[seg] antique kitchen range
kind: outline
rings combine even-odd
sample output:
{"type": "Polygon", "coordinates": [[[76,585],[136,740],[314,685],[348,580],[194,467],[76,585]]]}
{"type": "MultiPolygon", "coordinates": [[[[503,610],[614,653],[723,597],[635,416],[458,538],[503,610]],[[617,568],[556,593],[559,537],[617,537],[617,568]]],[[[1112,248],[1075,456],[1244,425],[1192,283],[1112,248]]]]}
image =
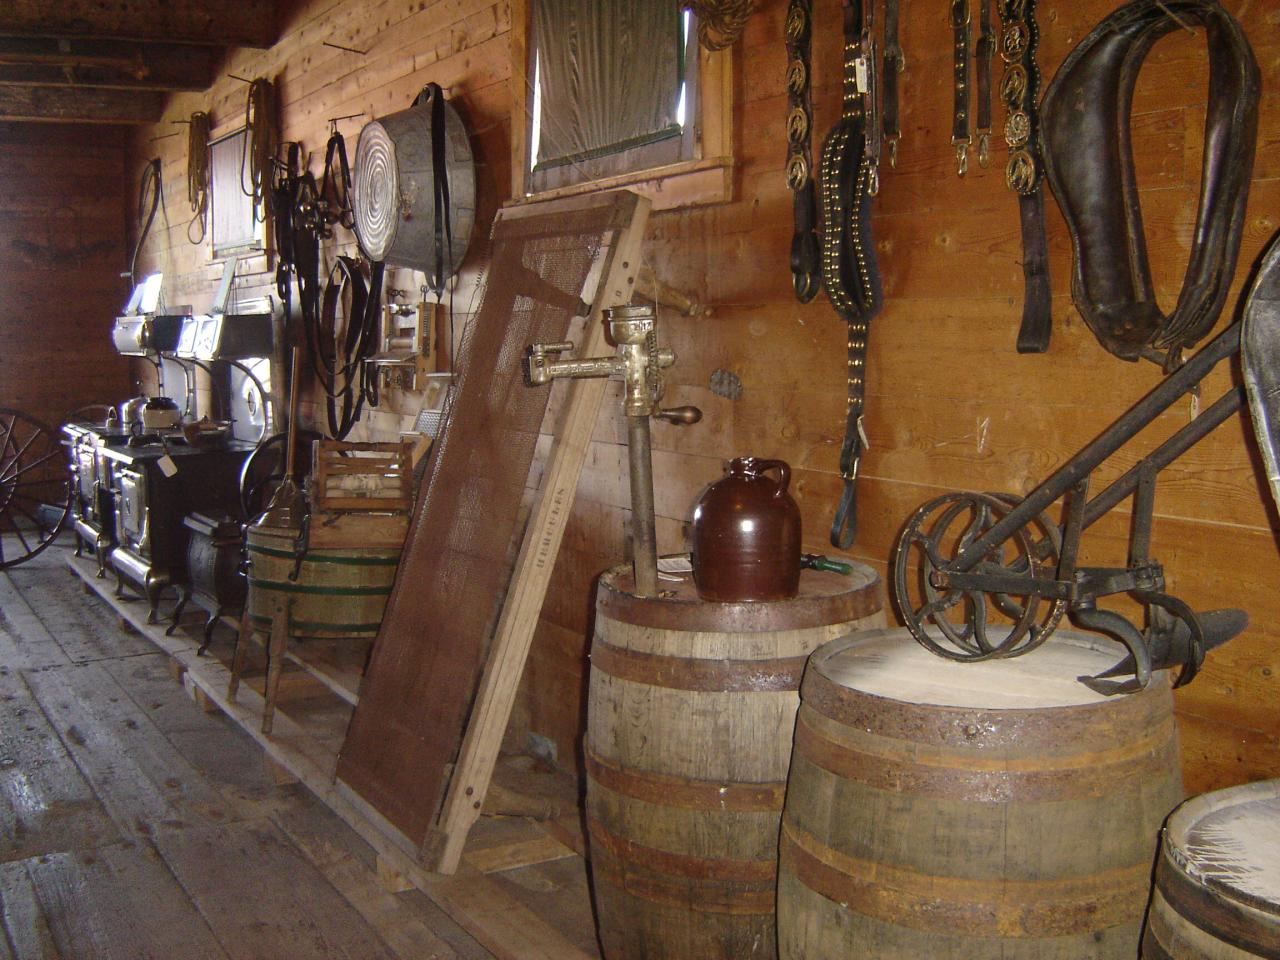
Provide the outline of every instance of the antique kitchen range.
{"type": "MultiPolygon", "coordinates": [[[[258,115],[274,95],[267,80],[252,81],[249,129],[274,152],[254,180],[271,199],[277,295],[231,308],[233,258],[209,316],[158,307],[159,277],[142,283],[112,332],[116,350],[156,369],[158,391],[66,424],[75,553],[176,628],[192,603],[204,611],[202,654],[218,622],[241,623],[226,698],[234,700],[252,639],[270,651],[260,726],[270,736],[285,650],[311,638],[374,640],[350,729],[329,780],[426,871],[453,872],[485,795],[551,572],[606,379],[621,381],[630,497],[630,561],[601,572],[596,588],[589,702],[584,739],[586,844],[600,944],[607,960],[852,956],[961,958],[1280,957],[1280,797],[1273,782],[1221,791],[1184,803],[1170,693],[1248,623],[1242,610],[1196,611],[1178,597],[1151,549],[1157,476],[1218,426],[1247,408],[1270,490],[1280,503],[1280,240],[1273,240],[1231,303],[1257,136],[1260,78],[1250,40],[1218,0],[1131,0],[1090,31],[1051,76],[1040,77],[1035,0],[950,0],[955,172],[996,164],[1017,201],[1023,283],[1018,353],[1049,351],[1051,299],[1045,206],[1056,200],[1071,238],[1071,300],[1101,346],[1123,360],[1159,363],[1166,375],[1152,391],[1024,495],[979,491],[935,496],[905,518],[888,568],[889,619],[876,572],[863,563],[805,553],[788,463],[745,450],[691,507],[687,555],[658,556],[651,420],[704,430],[697,407],[660,405],[677,358],[660,327],[707,313],[694,299],[636,268],[649,204],[629,193],[510,206],[496,216],[480,308],[456,343],[447,286],[469,253],[478,180],[463,119],[439,85],[362,129],[350,171],[336,124],[321,176],[308,172],[300,144],[275,144],[258,115]],[[1207,36],[1211,74],[1200,203],[1178,308],[1166,317],[1156,304],[1137,193],[1128,113],[1137,76],[1155,39],[1184,28],[1207,36]],[[1240,380],[1155,450],[1116,469],[1123,446],[1225,362],[1238,362],[1240,380]],[[343,443],[364,413],[398,390],[432,394],[419,431],[391,444],[343,443]],[[1088,565],[1081,543],[1090,527],[1133,498],[1125,565],[1088,565]],[[539,499],[528,514],[502,470],[539,479],[539,499]],[[314,387],[323,403],[312,432],[304,428],[297,395],[314,387]],[[390,269],[422,276],[418,300],[389,288],[390,269]],[[539,423],[557,415],[563,434],[549,451],[535,451],[539,423]],[[428,696],[432,717],[403,718],[397,708],[428,696]],[[333,238],[356,238],[360,256],[334,256],[333,238]],[[432,623],[440,650],[420,652],[422,624],[432,623]],[[1135,619],[1107,601],[1121,594],[1137,602],[1135,619]],[[413,468],[435,440],[416,495],[413,468]]],[[[810,0],[789,0],[777,42],[787,49],[785,174],[795,218],[787,259],[798,303],[825,296],[847,332],[847,404],[829,543],[847,552],[857,540],[868,344],[886,296],[874,235],[875,197],[911,145],[900,129],[912,78],[898,36],[898,0],[848,0],[841,24],[815,23],[810,0]],[[811,93],[814,71],[840,69],[841,113],[819,146],[811,93]],[[815,31],[840,27],[844,62],[814,64],[815,31]]]]}

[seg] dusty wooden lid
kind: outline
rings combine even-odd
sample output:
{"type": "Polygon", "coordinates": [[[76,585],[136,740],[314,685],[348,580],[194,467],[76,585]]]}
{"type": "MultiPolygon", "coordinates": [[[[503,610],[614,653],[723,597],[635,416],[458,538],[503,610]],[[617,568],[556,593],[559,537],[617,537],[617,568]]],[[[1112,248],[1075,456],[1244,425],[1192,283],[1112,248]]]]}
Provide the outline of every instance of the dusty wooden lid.
{"type": "Polygon", "coordinates": [[[1108,742],[1146,736],[1152,729],[1172,729],[1172,702],[1168,672],[1158,672],[1144,692],[1106,698],[1080,683],[1077,677],[1101,673],[1122,659],[1126,650],[1118,643],[1097,635],[1058,630],[1043,646],[1020,657],[973,663],[950,661],[923,649],[905,628],[855,633],[826,643],[812,655],[802,683],[802,704],[843,725],[910,742],[976,749],[1009,748],[1060,753],[1078,751],[1084,742],[1108,742]]]}
{"type": "Polygon", "coordinates": [[[839,686],[878,697],[912,703],[992,709],[1036,709],[1097,703],[1109,699],[1080,683],[1077,677],[1097,675],[1125,657],[1124,647],[1103,637],[1070,631],[1057,631],[1044,646],[1023,656],[970,663],[947,660],[926,650],[904,629],[889,629],[840,638],[823,646],[813,655],[813,668],[839,686]]]}
{"type": "Polygon", "coordinates": [[[1223,896],[1280,918],[1280,780],[1270,780],[1216,791],[1188,800],[1170,817],[1165,833],[1165,853],[1186,876],[1223,896]]]}
{"type": "Polygon", "coordinates": [[[679,579],[659,579],[660,597],[641,598],[634,595],[634,579],[631,564],[618,565],[601,574],[597,596],[597,614],[620,622],[659,629],[708,632],[759,632],[805,629],[860,620],[882,610],[880,578],[870,566],[849,560],[854,573],[848,576],[822,571],[802,569],[798,597],[780,601],[719,603],[698,598],[691,573],[679,579]]]}

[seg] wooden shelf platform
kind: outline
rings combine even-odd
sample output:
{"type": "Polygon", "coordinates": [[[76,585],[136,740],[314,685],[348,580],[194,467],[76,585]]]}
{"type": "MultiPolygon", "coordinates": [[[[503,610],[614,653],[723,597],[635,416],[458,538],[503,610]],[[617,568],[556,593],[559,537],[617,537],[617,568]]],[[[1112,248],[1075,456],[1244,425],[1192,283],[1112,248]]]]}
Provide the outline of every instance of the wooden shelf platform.
{"type": "Polygon", "coordinates": [[[96,564],[68,556],[69,571],[116,613],[121,627],[143,636],[172,660],[171,670],[196,701],[209,710],[220,710],[258,743],[281,778],[298,780],[376,851],[379,876],[390,890],[417,888],[499,960],[598,960],[575,816],[543,824],[527,818],[484,818],[472,832],[459,871],[450,877],[429,872],[381,830],[376,813],[334,783],[335,758],[356,700],[365,644],[302,643],[292,650],[271,735],[260,732],[263,705],[261,670],[248,672],[234,701],[227,698],[229,663],[237,623],[229,622],[230,630],[219,628],[207,656],[197,657],[199,636],[183,627],[166,637],[166,624],[147,625],[145,602],[114,596],[114,581],[96,578],[96,564]],[[555,901],[535,896],[538,889],[557,889],[555,901]],[[536,882],[521,876],[531,871],[544,871],[536,882]]]}

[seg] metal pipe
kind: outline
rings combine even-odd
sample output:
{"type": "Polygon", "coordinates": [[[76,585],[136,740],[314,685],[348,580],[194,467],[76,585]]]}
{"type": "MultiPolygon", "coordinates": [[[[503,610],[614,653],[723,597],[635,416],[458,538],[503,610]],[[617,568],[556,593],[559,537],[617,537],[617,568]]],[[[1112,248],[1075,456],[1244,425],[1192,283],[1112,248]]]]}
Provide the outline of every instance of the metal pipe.
{"type": "Polygon", "coordinates": [[[632,509],[633,564],[637,597],[652,597],[657,595],[657,561],[656,530],[649,419],[647,415],[628,417],[628,452],[632,509]]]}

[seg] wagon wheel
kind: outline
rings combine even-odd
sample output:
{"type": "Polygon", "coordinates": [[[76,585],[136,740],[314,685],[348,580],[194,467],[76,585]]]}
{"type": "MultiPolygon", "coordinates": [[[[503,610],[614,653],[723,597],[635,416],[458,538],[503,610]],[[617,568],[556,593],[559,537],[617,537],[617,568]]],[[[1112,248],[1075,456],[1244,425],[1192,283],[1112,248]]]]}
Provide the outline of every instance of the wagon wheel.
{"type": "Polygon", "coordinates": [[[0,407],[0,570],[15,566],[39,553],[57,537],[69,514],[72,492],[66,452],[54,433],[46,426],[17,410],[0,407]]]}
{"type": "MultiPolygon", "coordinates": [[[[1057,626],[1066,609],[1065,601],[1043,599],[1030,589],[1025,593],[991,593],[933,586],[931,574],[947,568],[961,551],[1001,520],[1019,501],[1010,495],[951,493],[924,504],[910,519],[896,545],[892,583],[898,608],[913,637],[933,653],[953,660],[976,661],[1021,655],[1042,644],[1057,626]]],[[[1060,531],[1043,514],[1017,530],[986,554],[970,572],[1019,576],[1027,581],[1055,578],[1060,555],[1060,531]]]]}

